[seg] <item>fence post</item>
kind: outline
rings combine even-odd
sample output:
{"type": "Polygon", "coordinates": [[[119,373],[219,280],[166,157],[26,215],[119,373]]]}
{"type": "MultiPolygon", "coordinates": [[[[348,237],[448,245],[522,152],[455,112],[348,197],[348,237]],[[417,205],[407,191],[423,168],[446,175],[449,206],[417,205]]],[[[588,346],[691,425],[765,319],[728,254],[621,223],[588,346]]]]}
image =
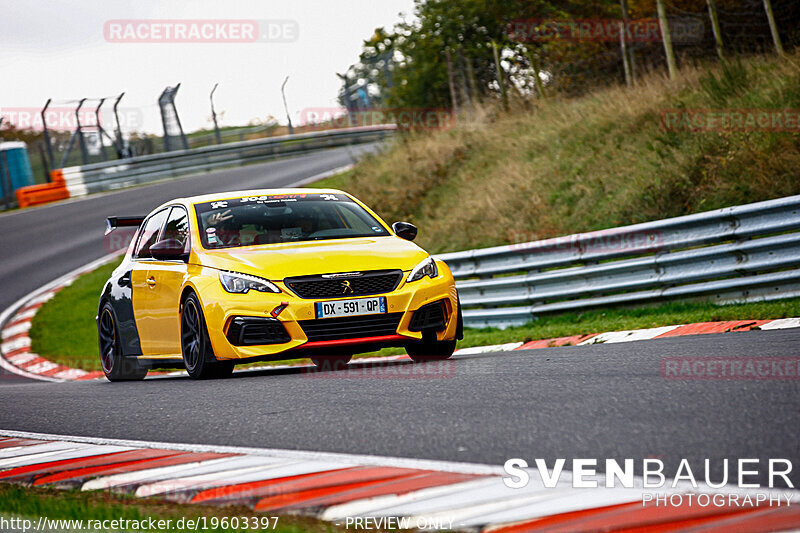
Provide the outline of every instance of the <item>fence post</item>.
{"type": "Polygon", "coordinates": [[[451,100],[451,104],[453,109],[456,114],[458,113],[458,105],[455,88],[455,84],[453,70],[451,55],[449,49],[445,49],[445,54],[448,77],[449,88],[451,100]]]}
{"type": "Polygon", "coordinates": [[[288,81],[289,77],[287,75],[281,86],[281,90],[283,102],[285,110],[287,117],[287,121],[289,134],[294,134],[294,129],[289,112],[285,94],[285,86],[288,81]]]}
{"type": "Polygon", "coordinates": [[[540,75],[540,71],[539,67],[538,62],[533,52],[529,48],[528,52],[528,56],[532,67],[534,71],[535,80],[535,84],[539,93],[539,95],[542,99],[546,98],[545,90],[540,75]]]}
{"type": "Polygon", "coordinates": [[[37,143],[37,144],[42,162],[43,166],[43,171],[46,183],[51,181],[50,172],[51,172],[51,168],[48,162],[42,142],[37,143]]]}
{"type": "Polygon", "coordinates": [[[724,60],[723,42],[719,22],[715,1],[716,0],[707,0],[708,7],[711,20],[713,33],[715,38],[717,52],[720,60],[724,60]]]}
{"type": "Polygon", "coordinates": [[[214,94],[218,86],[216,82],[210,94],[210,99],[212,116],[213,124],[214,124],[215,138],[217,144],[222,144],[221,136],[219,128],[217,119],[217,115],[215,111],[214,100],[213,101],[214,94]]]}
{"type": "Polygon", "coordinates": [[[493,39],[491,42],[497,74],[497,79],[499,86],[504,110],[508,111],[508,101],[505,84],[505,78],[501,63],[499,52],[496,42],[493,39]]]}
{"type": "Polygon", "coordinates": [[[778,31],[771,3],[771,0],[764,0],[764,5],[776,51],[780,56],[784,55],[784,52],[778,31]]]}
{"type": "Polygon", "coordinates": [[[120,159],[124,158],[125,156],[130,154],[125,154],[124,141],[122,136],[121,127],[118,114],[118,107],[121,100],[125,94],[123,91],[117,98],[115,102],[113,107],[113,111],[115,118],[115,136],[116,138],[115,143],[117,151],[118,157],[120,159]]]}
{"type": "Polygon", "coordinates": [[[98,138],[100,143],[100,147],[101,155],[103,162],[108,160],[107,156],[104,142],[103,137],[104,135],[111,139],[107,134],[102,126],[101,121],[100,112],[103,105],[105,101],[105,98],[101,98],[97,107],[95,110],[95,116],[96,124],[98,132],[98,138]]]}
{"type": "Polygon", "coordinates": [[[657,0],[657,7],[663,42],[667,61],[669,76],[672,81],[677,77],[677,71],[676,62],[673,49],[669,25],[663,0],[657,0]]]}
{"type": "Polygon", "coordinates": [[[81,153],[82,161],[82,165],[87,165],[89,161],[88,153],[82,129],[80,118],[80,110],[85,102],[86,98],[80,100],[75,112],[76,120],[76,125],[77,129],[76,132],[79,145],[81,153]]]}
{"type": "Polygon", "coordinates": [[[623,62],[626,85],[630,88],[633,84],[633,82],[630,58],[627,42],[628,16],[628,11],[627,0],[621,0],[622,20],[620,24],[620,43],[623,62]]]}
{"type": "Polygon", "coordinates": [[[44,107],[41,112],[41,115],[43,127],[43,134],[50,166],[51,169],[55,163],[52,147],[52,143],[47,125],[46,116],[46,112],[51,102],[51,99],[48,99],[44,107]]]}

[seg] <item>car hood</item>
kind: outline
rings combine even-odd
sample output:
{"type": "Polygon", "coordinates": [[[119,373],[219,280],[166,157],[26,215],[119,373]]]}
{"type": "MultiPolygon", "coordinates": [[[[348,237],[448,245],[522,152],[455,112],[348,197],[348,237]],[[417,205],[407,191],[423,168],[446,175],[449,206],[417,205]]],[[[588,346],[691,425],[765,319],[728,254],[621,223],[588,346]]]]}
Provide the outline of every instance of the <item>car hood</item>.
{"type": "Polygon", "coordinates": [[[410,270],[429,255],[415,244],[397,237],[391,236],[327,240],[250,246],[214,250],[206,250],[196,251],[197,259],[200,264],[217,269],[245,273],[273,280],[279,280],[286,277],[343,272],[392,269],[410,270]]]}

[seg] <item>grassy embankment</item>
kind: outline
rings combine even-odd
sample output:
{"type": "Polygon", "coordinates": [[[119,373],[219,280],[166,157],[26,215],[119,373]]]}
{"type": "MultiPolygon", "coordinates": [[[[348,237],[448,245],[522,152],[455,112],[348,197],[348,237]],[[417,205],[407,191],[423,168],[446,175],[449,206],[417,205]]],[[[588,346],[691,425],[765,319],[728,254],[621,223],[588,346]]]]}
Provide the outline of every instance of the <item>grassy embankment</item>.
{"type": "Polygon", "coordinates": [[[656,74],[645,78],[635,88],[613,87],[574,99],[553,99],[521,105],[504,114],[484,109],[459,119],[451,130],[402,136],[389,151],[366,159],[351,171],[313,185],[345,189],[373,207],[386,221],[406,220],[420,226],[419,244],[436,253],[527,241],[648,221],[800,193],[800,128],[795,124],[795,133],[663,131],[660,124],[662,110],[681,108],[730,109],[800,109],[800,57],[793,55],[788,60],[753,58],[706,70],[687,67],[673,83],[656,74]]]}

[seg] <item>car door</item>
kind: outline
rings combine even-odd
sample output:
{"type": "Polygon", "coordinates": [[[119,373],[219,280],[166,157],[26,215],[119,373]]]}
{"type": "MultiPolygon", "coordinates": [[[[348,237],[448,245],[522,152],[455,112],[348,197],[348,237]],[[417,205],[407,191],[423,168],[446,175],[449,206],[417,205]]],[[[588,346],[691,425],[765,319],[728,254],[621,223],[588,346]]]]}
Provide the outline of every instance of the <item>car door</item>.
{"type": "Polygon", "coordinates": [[[139,335],[142,353],[145,356],[162,354],[156,348],[154,339],[155,327],[155,317],[151,304],[151,295],[154,285],[150,278],[150,270],[153,259],[150,253],[150,247],[158,241],[169,212],[169,208],[165,208],[153,214],[144,221],[138,235],[133,254],[133,267],[131,272],[132,302],[136,324],[139,335]]]}
{"type": "MultiPolygon", "coordinates": [[[[146,282],[149,288],[148,299],[152,348],[158,354],[180,356],[181,352],[179,311],[180,297],[184,279],[187,273],[187,263],[182,260],[159,260],[153,259],[148,262],[149,266],[146,282]]],[[[182,242],[185,252],[189,253],[189,221],[186,209],[182,206],[171,207],[159,240],[173,239],[182,242]]]]}

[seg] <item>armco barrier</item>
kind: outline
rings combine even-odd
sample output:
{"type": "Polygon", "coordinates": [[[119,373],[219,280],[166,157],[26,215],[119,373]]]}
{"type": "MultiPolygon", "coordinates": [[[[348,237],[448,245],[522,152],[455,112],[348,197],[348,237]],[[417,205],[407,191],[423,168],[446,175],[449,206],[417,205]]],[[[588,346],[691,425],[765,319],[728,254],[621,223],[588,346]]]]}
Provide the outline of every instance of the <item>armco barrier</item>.
{"type": "Polygon", "coordinates": [[[616,305],[637,305],[673,299],[700,299],[721,302],[766,300],[800,296],[800,195],[618,228],[546,240],[439,255],[453,270],[464,310],[465,325],[474,327],[519,325],[530,321],[542,314],[616,305]]]}
{"type": "Polygon", "coordinates": [[[21,188],[17,198],[24,198],[26,203],[20,207],[71,197],[77,197],[92,193],[114,190],[163,179],[266,160],[284,156],[295,155],[323,149],[382,140],[396,130],[395,125],[381,125],[314,132],[238,142],[136,157],[122,160],[65,168],[58,171],[59,179],[48,185],[21,188]]]}

